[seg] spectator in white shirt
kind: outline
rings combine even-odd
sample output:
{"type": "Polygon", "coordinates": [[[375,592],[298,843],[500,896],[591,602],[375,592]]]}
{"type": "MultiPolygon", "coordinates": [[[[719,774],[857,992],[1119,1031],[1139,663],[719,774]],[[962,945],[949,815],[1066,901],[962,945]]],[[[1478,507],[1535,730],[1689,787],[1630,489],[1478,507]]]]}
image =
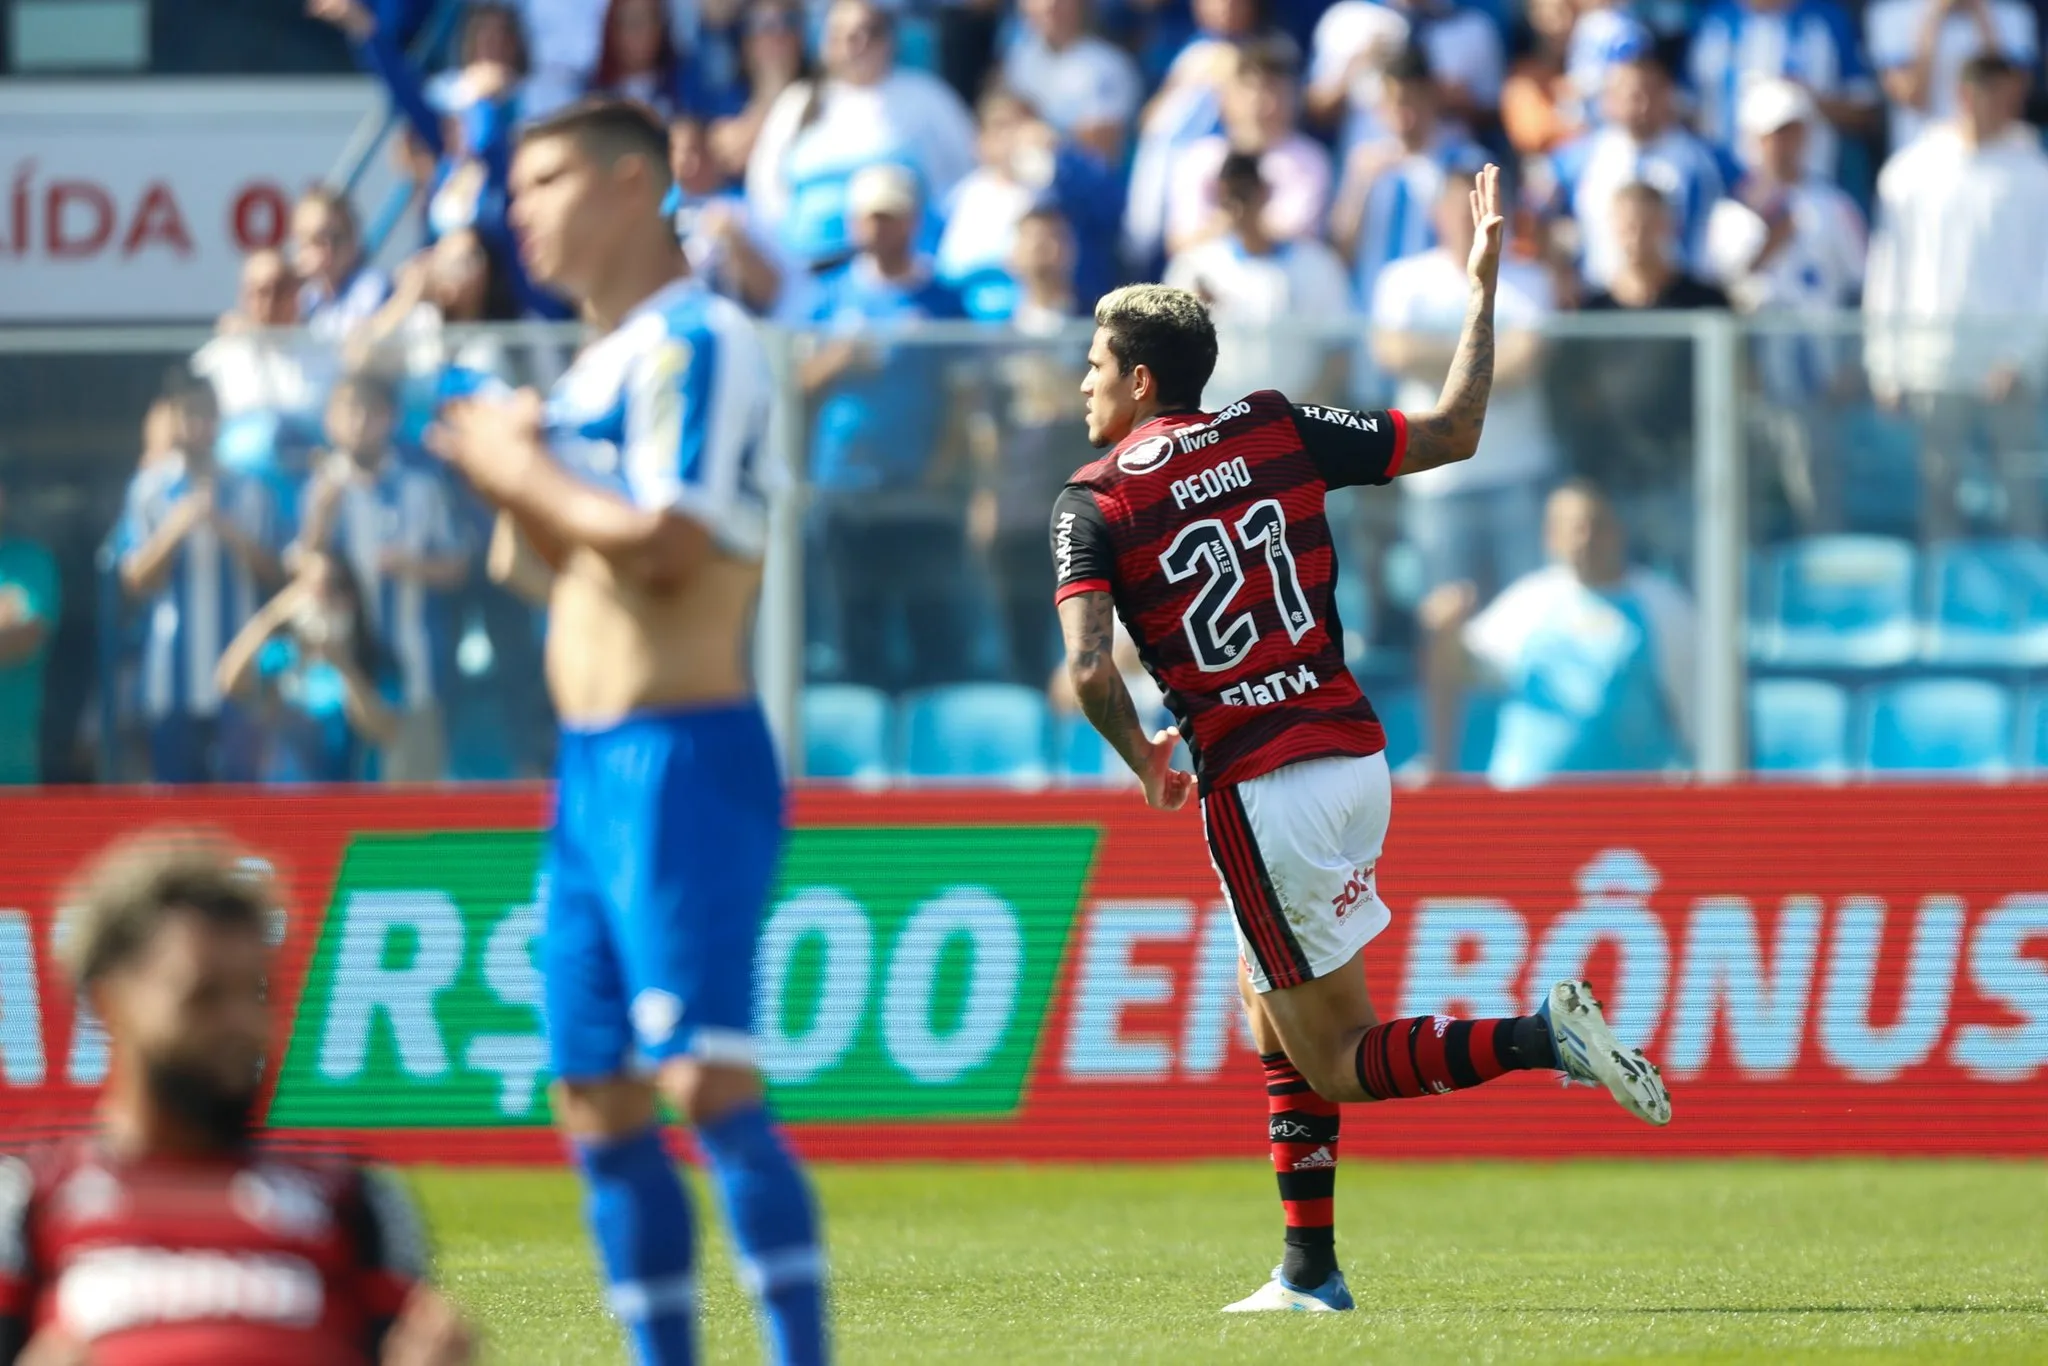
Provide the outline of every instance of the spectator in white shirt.
{"type": "Polygon", "coordinates": [[[914,172],[924,202],[939,202],[975,165],[975,128],[970,114],[950,87],[931,73],[897,68],[892,14],[870,0],[837,0],[827,15],[821,51],[822,75],[787,88],[767,115],[748,167],[745,190],[756,222],[777,235],[798,259],[815,268],[848,258],[854,252],[846,206],[852,177],[867,166],[894,162],[914,172]]]}
{"type": "Polygon", "coordinates": [[[2021,0],[1876,0],[1864,15],[1868,48],[1890,106],[1891,148],[1901,151],[1932,124],[1951,118],[1958,112],[1958,87],[1963,66],[1973,55],[1997,54],[2031,73],[2040,63],[2039,30],[2036,12],[2021,0]]]}
{"type": "Polygon", "coordinates": [[[1271,41],[1250,44],[1237,51],[1235,68],[1222,93],[1223,132],[1188,145],[1174,160],[1167,223],[1167,246],[1176,254],[1225,230],[1229,212],[1215,200],[1220,168],[1231,153],[1255,157],[1267,188],[1265,233],[1278,242],[1316,236],[1322,229],[1331,193],[1332,173],[1328,152],[1299,129],[1298,65],[1292,43],[1271,41]]]}
{"type": "MultiPolygon", "coordinates": [[[[1552,310],[1550,282],[1543,270],[1525,263],[1503,260],[1496,298],[1497,347],[1492,397],[1476,458],[1406,477],[1401,485],[1405,535],[1420,554],[1426,589],[1457,580],[1475,581],[1485,597],[1541,565],[1542,489],[1555,464],[1554,443],[1540,380],[1543,346],[1540,329],[1552,310]]],[[[1441,186],[1434,209],[1436,248],[1392,262],[1380,275],[1371,300],[1374,353],[1382,370],[1399,380],[1393,403],[1407,412],[1427,409],[1442,388],[1470,299],[1466,267],[1474,233],[1468,181],[1459,176],[1441,186]]]]}
{"type": "Polygon", "coordinates": [[[1669,72],[1648,52],[1611,65],[1603,98],[1603,124],[1531,168],[1533,185],[1552,220],[1551,251],[1577,263],[1587,284],[1606,287],[1622,264],[1622,250],[1614,230],[1613,200],[1624,186],[1640,183],[1654,187],[1668,203],[1672,253],[1680,265],[1691,269],[1698,262],[1710,209],[1726,193],[1726,179],[1719,156],[1678,121],[1669,72]]]}
{"type": "Polygon", "coordinates": [[[1352,301],[1341,260],[1316,237],[1283,240],[1271,231],[1270,196],[1259,157],[1233,151],[1218,171],[1215,195],[1225,223],[1225,234],[1202,241],[1173,258],[1163,282],[1195,293],[1209,305],[1219,334],[1219,359],[1203,400],[1212,410],[1250,392],[1268,388],[1327,401],[1340,389],[1344,351],[1329,335],[1351,312],[1352,301]]]}
{"type": "Polygon", "coordinates": [[[294,208],[291,225],[293,267],[301,281],[298,304],[300,319],[319,339],[339,341],[381,306],[392,288],[385,274],[364,260],[356,215],[346,197],[323,186],[307,191],[294,208]]]}
{"type": "Polygon", "coordinates": [[[215,337],[194,354],[190,369],[212,386],[223,419],[230,422],[249,414],[313,416],[322,402],[324,388],[333,371],[332,346],[310,341],[302,333],[283,331],[298,324],[298,283],[281,253],[272,249],[252,252],[243,263],[236,308],[220,317],[215,337]]]}
{"type": "MultiPolygon", "coordinates": [[[[1739,121],[1743,156],[1748,172],[1735,197],[1720,201],[1709,220],[1706,260],[1709,273],[1742,311],[1828,313],[1854,305],[1862,287],[1867,231],[1855,202],[1830,178],[1812,171],[1806,148],[1821,119],[1803,86],[1777,79],[1752,85],[1742,97],[1739,121]]],[[[1823,315],[1811,333],[1766,331],[1750,342],[1763,402],[1752,407],[1751,417],[1761,439],[1775,451],[1787,500],[1809,531],[1838,529],[1841,515],[1840,461],[1827,445],[1826,421],[1847,377],[1846,338],[1829,328],[1823,315]]]]}
{"type": "Polygon", "coordinates": [[[1805,138],[1809,169],[1820,176],[1835,176],[1839,161],[1838,131],[1855,136],[1874,130],[1879,112],[1879,91],[1865,61],[1853,20],[1837,0],[1720,0],[1697,24],[1688,53],[1688,71],[1696,104],[1696,127],[1709,142],[1728,154],[1737,152],[1740,107],[1746,88],[1763,81],[1785,80],[1797,83],[1810,97],[1818,116],[1808,121],[1805,138]]]}
{"type": "Polygon", "coordinates": [[[1865,361],[1874,393],[1886,407],[1906,406],[1924,423],[1922,529],[1929,540],[1956,535],[1964,528],[1956,494],[1966,452],[1981,423],[2003,477],[2007,518],[2012,534],[2039,538],[2043,533],[2039,461],[2038,404],[2043,376],[2041,315],[2048,306],[2048,250],[2043,249],[2043,225],[2048,223],[2048,158],[2034,129],[2017,121],[2026,78],[2003,56],[1982,53],[1964,64],[1957,119],[1933,128],[1891,158],[1879,175],[1877,226],[1871,248],[1864,306],[1870,321],[1865,361]]]}
{"type": "Polygon", "coordinates": [[[1087,31],[1087,0],[1021,0],[1020,13],[1025,25],[1011,46],[1003,63],[1003,82],[1027,100],[1064,135],[1113,162],[1120,159],[1143,93],[1136,65],[1122,50],[1087,31]]]}
{"type": "Polygon", "coordinates": [[[1314,31],[1305,100],[1308,116],[1317,126],[1335,131],[1340,152],[1382,133],[1379,112],[1383,97],[1382,81],[1385,68],[1409,46],[1410,26],[1406,16],[1392,7],[1367,0],[1339,0],[1323,14],[1314,31]]]}

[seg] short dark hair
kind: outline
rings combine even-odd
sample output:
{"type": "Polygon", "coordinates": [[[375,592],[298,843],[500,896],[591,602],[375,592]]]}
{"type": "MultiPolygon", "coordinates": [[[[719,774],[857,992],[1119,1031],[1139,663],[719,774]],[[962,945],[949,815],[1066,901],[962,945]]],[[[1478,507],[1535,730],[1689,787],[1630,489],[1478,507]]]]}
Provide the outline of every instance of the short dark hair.
{"type": "Polygon", "coordinates": [[[1278,79],[1294,79],[1300,72],[1299,52],[1294,43],[1284,36],[1276,35],[1246,42],[1238,48],[1233,75],[1239,78],[1256,77],[1278,79]]]}
{"type": "Polygon", "coordinates": [[[571,139],[586,155],[610,167],[629,155],[645,158],[659,190],[665,192],[670,182],[668,129],[655,113],[637,101],[610,97],[590,97],[528,124],[517,136],[518,147],[556,137],[571,139]]]}
{"type": "Polygon", "coordinates": [[[90,863],[67,901],[60,952],[77,987],[85,988],[141,957],[164,924],[181,913],[197,916],[212,926],[268,936],[277,913],[268,877],[218,835],[209,831],[159,827],[122,838],[90,863]]]}
{"type": "Polygon", "coordinates": [[[1963,85],[1982,89],[2015,78],[2022,74],[2021,68],[1999,51],[1987,50],[1978,53],[1966,61],[1960,70],[1959,81],[1963,85]]]}
{"type": "Polygon", "coordinates": [[[1435,75],[1426,53],[1419,45],[1409,44],[1396,53],[1383,68],[1383,80],[1394,84],[1434,86],[1435,75]]]}
{"type": "Polygon", "coordinates": [[[1233,151],[1226,156],[1217,173],[1216,183],[1222,194],[1249,197],[1266,188],[1259,157],[1254,154],[1233,151]]]}
{"type": "Polygon", "coordinates": [[[1157,284],[1136,284],[1117,289],[1099,299],[1093,321],[1106,332],[1106,345],[1126,375],[1142,364],[1151,371],[1158,385],[1160,403],[1167,407],[1196,407],[1216,365],[1217,339],[1213,321],[1202,302],[1188,291],[1157,284]]]}

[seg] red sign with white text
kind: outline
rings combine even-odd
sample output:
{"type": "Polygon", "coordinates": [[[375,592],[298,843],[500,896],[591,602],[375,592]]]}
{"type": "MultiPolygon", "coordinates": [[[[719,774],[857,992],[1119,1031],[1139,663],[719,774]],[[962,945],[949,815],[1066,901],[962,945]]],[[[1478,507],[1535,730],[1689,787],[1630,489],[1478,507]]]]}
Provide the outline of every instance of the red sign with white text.
{"type": "MultiPolygon", "coordinates": [[[[1531,1157],[1858,1153],[2043,1155],[2048,1146],[2048,786],[1823,788],[1756,786],[1719,789],[1583,787],[1524,793],[1445,789],[1401,795],[1379,880],[1395,923],[1366,953],[1379,1014],[1520,1014],[1557,978],[1590,977],[1619,1033],[1659,1060],[1674,1092],[1674,1124],[1652,1131],[1595,1094],[1520,1075],[1474,1091],[1355,1110],[1349,1150],[1381,1157],[1531,1157]]],[[[1128,794],[858,794],[805,790],[795,801],[799,831],[876,832],[874,857],[916,875],[919,830],[1093,830],[1093,856],[1056,946],[1057,967],[1043,1004],[995,1022],[981,1056],[998,1057],[997,1038],[1030,1044],[1020,1086],[997,1113],[910,1109],[880,1098],[867,1119],[855,1094],[795,1128],[807,1153],[837,1159],[1164,1160],[1263,1153],[1264,1093],[1236,1000],[1235,943],[1195,815],[1150,813],[1128,794]]],[[[0,799],[0,1132],[82,1121],[106,1060],[96,1030],[78,1027],[50,951],[60,885],[84,857],[120,831],[163,820],[219,824],[275,866],[294,917],[282,949],[278,999],[313,1086],[332,1055],[307,977],[333,968],[316,950],[350,844],[378,832],[531,830],[544,811],[540,791],[504,790],[454,795],[43,795],[0,799]]],[[[394,1159],[546,1160],[558,1152],[534,1109],[517,1123],[472,1128],[391,1127],[406,1098],[399,1092],[333,1128],[354,1147],[394,1159]]],[[[446,995],[426,997],[420,1017],[454,1028],[447,1003],[476,986],[450,966],[446,995]]],[[[814,870],[780,892],[784,905],[833,893],[814,870]]],[[[972,1033],[964,1017],[920,1036],[930,1048],[972,1033]]],[[[893,965],[874,990],[902,988],[893,965]]],[[[925,1009],[947,994],[924,981],[925,1009]]],[[[435,1055],[459,1071],[461,1048],[435,1055]]]]}

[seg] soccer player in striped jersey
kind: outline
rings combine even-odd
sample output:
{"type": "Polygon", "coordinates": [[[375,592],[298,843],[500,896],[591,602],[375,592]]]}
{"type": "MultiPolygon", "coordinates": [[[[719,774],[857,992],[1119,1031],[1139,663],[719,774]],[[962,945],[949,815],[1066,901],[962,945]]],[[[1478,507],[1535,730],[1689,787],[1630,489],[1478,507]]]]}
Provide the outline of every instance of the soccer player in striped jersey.
{"type": "Polygon", "coordinates": [[[693,280],[661,205],[670,184],[665,131],[638,104],[598,100],[528,125],[511,164],[512,222],[533,280],[576,301],[598,332],[543,405],[537,394],[459,399],[445,408],[431,442],[501,513],[506,537],[540,563],[521,574],[520,555],[494,556],[494,568],[546,585],[550,610],[546,674],[562,727],[555,820],[545,876],[542,963],[556,1112],[587,1183],[587,1211],[617,1313],[643,1366],[670,1366],[693,1359],[697,1291],[691,1210],[661,1137],[657,1096],[692,1124],[722,1198],[745,1283],[760,1303],[772,1363],[797,1366],[826,1359],[821,1261],[811,1191],[765,1107],[752,1034],[756,949],[782,841],[785,808],[774,747],[749,679],[748,652],[773,491],[782,478],[766,439],[773,394],[762,342],[742,309],[693,280]]]}
{"type": "Polygon", "coordinates": [[[1325,493],[1470,458],[1478,443],[1492,381],[1494,300],[1503,232],[1496,167],[1475,178],[1469,301],[1462,334],[1436,410],[1410,414],[1297,405],[1272,390],[1252,394],[1211,413],[1198,407],[1217,354],[1213,324],[1195,296],[1160,286],[1130,286],[1099,301],[1084,391],[1091,443],[1110,452],[1077,473],[1055,502],[1051,532],[1069,673],[1084,712],[1138,776],[1149,805],[1173,811],[1198,796],[1210,848],[1239,932],[1242,994],[1267,1077],[1270,1146],[1286,1217],[1285,1257],[1267,1285],[1229,1310],[1348,1310],[1353,1304],[1334,1252],[1332,1212],[1341,1102],[1381,1101],[1466,1089],[1515,1070],[1545,1070],[1606,1087],[1628,1112],[1656,1126],[1670,1121],[1670,1098],[1654,1067],[1613,1035],[1586,983],[1557,983],[1532,1015],[1476,1021],[1424,1016],[1381,1022],[1365,981],[1362,950],[1392,919],[1376,888],[1376,867],[1390,819],[1391,789],[1380,723],[1345,665],[1325,493]],[[1114,625],[1120,616],[1179,724],[1148,734],[1113,659],[1114,625]],[[1185,737],[1194,773],[1173,769],[1172,753],[1185,737]]]}

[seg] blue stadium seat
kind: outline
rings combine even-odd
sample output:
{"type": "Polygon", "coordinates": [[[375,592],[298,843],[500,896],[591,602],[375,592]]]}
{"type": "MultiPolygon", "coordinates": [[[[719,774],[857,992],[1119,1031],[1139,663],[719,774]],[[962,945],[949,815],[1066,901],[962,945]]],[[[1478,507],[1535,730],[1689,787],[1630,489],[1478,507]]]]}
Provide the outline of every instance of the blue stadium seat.
{"type": "Polygon", "coordinates": [[[1370,690],[1370,699],[1386,734],[1386,759],[1390,768],[1397,771],[1423,753],[1426,747],[1425,719],[1420,690],[1413,686],[1395,685],[1370,690]]]}
{"type": "Polygon", "coordinates": [[[1844,510],[1849,526],[1861,530],[1879,530],[1894,534],[1913,534],[1918,525],[1920,488],[1920,441],[1918,429],[1906,418],[1886,414],[1868,405],[1849,410],[1841,419],[1834,448],[1835,457],[1844,461],[1844,510]]]}
{"type": "Polygon", "coordinates": [[[1768,559],[1763,599],[1765,618],[1755,636],[1759,657],[1769,664],[1805,668],[1876,669],[1904,664],[1915,655],[1919,634],[1914,609],[1918,551],[1905,540],[1878,536],[1836,535],[1809,538],[1778,548],[1768,559]]]}
{"type": "Polygon", "coordinates": [[[1849,769],[1850,699],[1845,688],[1820,680],[1784,678],[1754,681],[1749,688],[1749,728],[1751,765],[1758,772],[1837,777],[1849,769]]]}
{"type": "Polygon", "coordinates": [[[903,773],[917,778],[986,779],[1024,785],[1044,782],[1049,775],[1047,757],[1050,747],[1051,715],[1044,696],[1037,690],[1018,684],[974,683],[933,688],[910,696],[903,704],[903,773]]]}
{"type": "Polygon", "coordinates": [[[1127,766],[1084,715],[1076,713],[1059,716],[1054,722],[1054,750],[1060,775],[1065,780],[1082,784],[1119,782],[1130,775],[1127,766]]]}
{"type": "Polygon", "coordinates": [[[2016,708],[2011,691],[1985,679],[1953,677],[1913,679],[1879,686],[1870,691],[1865,764],[1871,772],[1949,773],[1993,777],[2011,772],[2016,708]]]}
{"type": "Polygon", "coordinates": [[[824,684],[805,687],[800,701],[805,775],[812,778],[843,779],[874,783],[886,779],[889,771],[891,704],[887,695],[873,688],[849,684],[824,684]]]}
{"type": "Polygon", "coordinates": [[[2048,549],[2026,540],[1950,541],[1927,552],[1925,598],[1929,623],[1927,657],[1943,665],[1973,667],[2027,667],[2048,664],[2048,549]]]}
{"type": "Polygon", "coordinates": [[[2020,760],[2023,766],[2036,776],[2048,775],[2048,688],[2036,688],[2022,720],[2020,760]]]}

